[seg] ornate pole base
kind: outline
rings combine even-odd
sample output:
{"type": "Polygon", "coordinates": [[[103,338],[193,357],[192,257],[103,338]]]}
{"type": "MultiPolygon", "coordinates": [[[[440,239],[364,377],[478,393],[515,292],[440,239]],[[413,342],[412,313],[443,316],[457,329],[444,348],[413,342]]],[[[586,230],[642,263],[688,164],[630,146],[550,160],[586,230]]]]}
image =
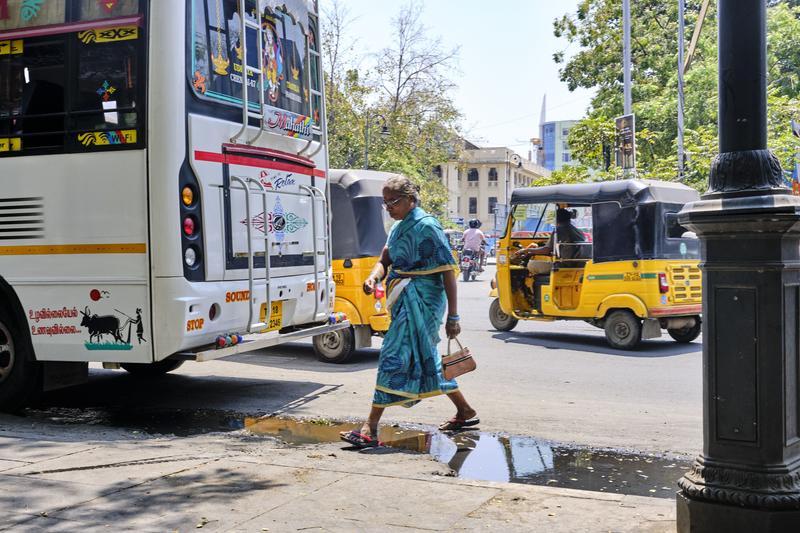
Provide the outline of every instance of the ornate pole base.
{"type": "Polygon", "coordinates": [[[708,194],[682,211],[680,221],[700,236],[703,255],[703,285],[704,449],[691,470],[678,482],[681,489],[677,501],[679,533],[753,532],[766,533],[800,532],[800,198],[788,195],[785,189],[766,188],[762,190],[708,194]]]}

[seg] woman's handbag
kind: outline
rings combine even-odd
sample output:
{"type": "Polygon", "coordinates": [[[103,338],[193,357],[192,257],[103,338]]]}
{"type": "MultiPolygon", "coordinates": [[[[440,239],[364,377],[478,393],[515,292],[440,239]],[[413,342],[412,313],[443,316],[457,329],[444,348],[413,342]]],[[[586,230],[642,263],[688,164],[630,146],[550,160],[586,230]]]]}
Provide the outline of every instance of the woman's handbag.
{"type": "Polygon", "coordinates": [[[459,376],[472,371],[476,369],[477,365],[469,349],[462,346],[458,338],[448,339],[448,351],[447,355],[442,357],[442,364],[444,379],[451,380],[459,376]],[[451,352],[451,340],[454,340],[460,349],[455,352],[451,352]]]}

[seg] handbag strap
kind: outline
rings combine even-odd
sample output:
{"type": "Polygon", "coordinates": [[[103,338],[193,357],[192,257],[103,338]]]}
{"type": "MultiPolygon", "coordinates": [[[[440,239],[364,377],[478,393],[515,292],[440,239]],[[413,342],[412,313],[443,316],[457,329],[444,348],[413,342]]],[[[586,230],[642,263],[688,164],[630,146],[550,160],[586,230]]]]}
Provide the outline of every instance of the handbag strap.
{"type": "Polygon", "coordinates": [[[455,340],[456,344],[457,344],[459,349],[463,351],[463,347],[459,340],[458,341],[458,337],[451,338],[453,339],[448,338],[448,343],[447,354],[451,356],[451,341],[455,340]]]}

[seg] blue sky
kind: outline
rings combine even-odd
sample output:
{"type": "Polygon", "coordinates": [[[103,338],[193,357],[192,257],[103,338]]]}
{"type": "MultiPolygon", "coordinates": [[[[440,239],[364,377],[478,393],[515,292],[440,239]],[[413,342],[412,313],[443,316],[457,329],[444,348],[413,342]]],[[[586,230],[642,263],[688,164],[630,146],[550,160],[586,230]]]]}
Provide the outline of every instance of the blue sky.
{"type": "MultiPolygon", "coordinates": [[[[553,37],[552,20],[568,12],[574,12],[578,0],[494,0],[490,2],[474,0],[418,0],[423,8],[422,20],[431,36],[439,36],[447,47],[460,46],[456,91],[453,96],[464,116],[463,125],[468,137],[485,146],[510,146],[524,155],[528,148],[527,140],[538,135],[538,124],[543,94],[547,94],[547,120],[577,119],[583,117],[593,94],[588,90],[570,92],[565,84],[559,81],[558,67],[552,60],[553,53],[563,50],[569,55],[578,49],[567,47],[567,41],[553,37]]],[[[391,29],[390,20],[407,0],[341,0],[354,20],[347,33],[357,38],[360,51],[366,54],[377,52],[386,45],[391,29]]],[[[329,4],[329,0],[320,0],[320,9],[324,10],[329,4]]]]}

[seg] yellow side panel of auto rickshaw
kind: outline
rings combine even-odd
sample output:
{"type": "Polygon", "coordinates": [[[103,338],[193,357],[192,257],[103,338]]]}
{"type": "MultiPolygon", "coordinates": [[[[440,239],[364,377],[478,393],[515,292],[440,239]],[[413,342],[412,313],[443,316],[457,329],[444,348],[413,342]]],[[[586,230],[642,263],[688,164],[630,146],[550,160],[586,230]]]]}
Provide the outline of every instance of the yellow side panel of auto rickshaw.
{"type": "Polygon", "coordinates": [[[373,295],[368,295],[363,292],[363,282],[367,278],[379,257],[368,257],[348,260],[352,266],[345,267],[345,260],[333,260],[333,266],[334,280],[336,284],[336,295],[335,312],[345,312],[353,325],[372,325],[374,331],[386,331],[390,320],[386,310],[385,297],[378,302],[373,295]],[[378,326],[386,329],[377,329],[373,324],[378,326]],[[376,308],[376,303],[380,303],[380,308],[376,308]]]}
{"type": "Polygon", "coordinates": [[[526,272],[526,282],[531,289],[533,280],[523,265],[511,265],[510,257],[515,251],[532,243],[542,244],[542,239],[511,237],[510,220],[505,236],[499,239],[497,246],[497,291],[502,311],[520,319],[539,320],[546,318],[586,319],[603,318],[610,309],[628,309],[641,318],[696,315],[701,314],[702,296],[702,280],[698,259],[665,259],[613,261],[596,264],[591,261],[568,268],[560,267],[550,275],[550,284],[541,287],[541,313],[532,310],[522,294],[512,293],[511,285],[512,272],[526,272]],[[665,294],[659,291],[659,274],[665,274],[670,288],[665,294]]]}

